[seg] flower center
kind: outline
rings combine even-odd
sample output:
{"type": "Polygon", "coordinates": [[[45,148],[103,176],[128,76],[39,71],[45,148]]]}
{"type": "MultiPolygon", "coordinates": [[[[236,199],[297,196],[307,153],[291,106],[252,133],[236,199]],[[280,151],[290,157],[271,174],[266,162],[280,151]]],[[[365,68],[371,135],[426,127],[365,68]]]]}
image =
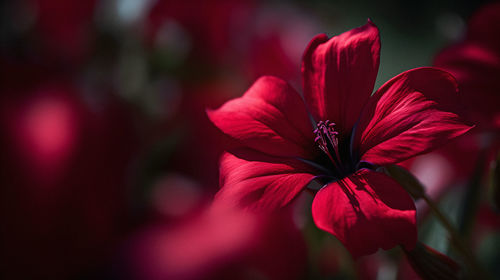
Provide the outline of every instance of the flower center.
{"type": "Polygon", "coordinates": [[[335,123],[325,120],[327,121],[321,121],[317,123],[317,128],[313,131],[316,135],[315,142],[318,146],[329,158],[334,165],[337,170],[343,173],[343,167],[340,156],[338,148],[338,133],[335,129],[335,123]]]}

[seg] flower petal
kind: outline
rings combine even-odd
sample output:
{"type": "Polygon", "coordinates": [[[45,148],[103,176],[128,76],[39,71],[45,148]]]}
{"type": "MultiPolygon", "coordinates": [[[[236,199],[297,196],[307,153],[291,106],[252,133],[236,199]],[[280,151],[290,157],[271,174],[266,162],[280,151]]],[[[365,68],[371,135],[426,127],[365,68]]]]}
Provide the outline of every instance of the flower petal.
{"type": "Polygon", "coordinates": [[[380,248],[387,250],[397,245],[402,245],[410,251],[415,245],[417,240],[416,219],[416,212],[414,203],[408,194],[399,184],[389,177],[381,173],[363,169],[342,180],[329,184],[317,193],[312,204],[312,212],[314,221],[319,228],[332,234],[339,239],[355,258],[374,253],[380,248]]]}
{"type": "Polygon", "coordinates": [[[458,91],[455,79],[447,72],[435,68],[427,67],[407,71],[395,77],[383,85],[370,99],[363,111],[355,132],[353,151],[359,153],[354,157],[361,156],[361,161],[366,161],[376,165],[384,165],[396,163],[417,155],[425,153],[442,145],[451,139],[460,135],[473,128],[462,123],[459,117],[456,113],[458,105],[458,91]]]}
{"type": "Polygon", "coordinates": [[[216,196],[216,202],[257,210],[267,210],[272,211],[285,206],[295,198],[309,183],[314,177],[312,168],[298,160],[286,158],[273,157],[247,149],[240,149],[234,154],[226,153],[222,156],[220,168],[220,181],[221,189],[216,196]]]}
{"type": "Polygon", "coordinates": [[[341,34],[330,39],[324,34],[316,36],[309,44],[303,56],[302,70],[305,101],[316,121],[329,120],[336,123],[341,135],[349,136],[350,132],[360,113],[363,106],[372,93],[378,70],[380,58],[380,46],[379,31],[373,22],[369,21],[365,25],[341,34]]]}
{"type": "Polygon", "coordinates": [[[259,79],[253,85],[242,97],[231,100],[227,102],[217,110],[207,110],[207,114],[213,123],[226,134],[240,141],[243,145],[270,155],[286,157],[299,157],[310,158],[314,145],[314,138],[313,129],[303,101],[297,92],[285,82],[275,77],[267,76],[259,79]]]}

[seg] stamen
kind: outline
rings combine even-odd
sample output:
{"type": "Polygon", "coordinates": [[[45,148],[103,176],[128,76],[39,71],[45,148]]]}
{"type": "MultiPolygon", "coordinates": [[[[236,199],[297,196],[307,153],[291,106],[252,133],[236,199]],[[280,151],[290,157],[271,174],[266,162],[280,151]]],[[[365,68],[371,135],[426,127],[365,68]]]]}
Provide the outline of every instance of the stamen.
{"type": "Polygon", "coordinates": [[[326,120],[325,122],[321,121],[317,124],[317,128],[313,131],[316,135],[315,142],[319,147],[330,159],[335,166],[339,171],[343,172],[340,155],[338,149],[338,139],[337,137],[338,133],[335,129],[335,123],[326,120]]]}

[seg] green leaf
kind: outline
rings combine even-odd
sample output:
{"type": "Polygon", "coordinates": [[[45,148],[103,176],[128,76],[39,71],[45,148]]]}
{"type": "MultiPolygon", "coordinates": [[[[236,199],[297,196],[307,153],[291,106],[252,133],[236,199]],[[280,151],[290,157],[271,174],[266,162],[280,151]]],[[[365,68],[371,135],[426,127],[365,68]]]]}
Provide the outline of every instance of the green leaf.
{"type": "Polygon", "coordinates": [[[390,176],[394,179],[406,190],[407,190],[414,199],[418,199],[422,198],[425,194],[425,189],[416,177],[407,170],[397,165],[391,165],[384,167],[385,173],[390,176]]]}
{"type": "Polygon", "coordinates": [[[414,249],[410,251],[404,250],[409,262],[415,271],[425,280],[438,280],[436,279],[445,280],[460,279],[461,273],[461,267],[454,260],[434,249],[418,241],[414,249]]]}
{"type": "Polygon", "coordinates": [[[493,163],[491,170],[491,201],[497,211],[500,211],[500,151],[497,157],[497,158],[493,163]]]}

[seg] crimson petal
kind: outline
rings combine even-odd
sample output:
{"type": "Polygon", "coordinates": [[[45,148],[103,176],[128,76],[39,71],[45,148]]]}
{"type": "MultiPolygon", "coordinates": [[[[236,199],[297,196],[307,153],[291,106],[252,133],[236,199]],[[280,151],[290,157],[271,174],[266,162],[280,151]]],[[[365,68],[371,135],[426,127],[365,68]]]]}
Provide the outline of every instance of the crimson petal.
{"type": "Polygon", "coordinates": [[[229,153],[225,153],[221,159],[220,170],[220,181],[221,189],[216,196],[215,202],[224,204],[253,209],[258,211],[263,210],[273,211],[285,206],[293,200],[309,183],[314,177],[312,169],[307,165],[296,159],[272,157],[258,152],[247,149],[239,149],[235,154],[229,153]]]}
{"type": "Polygon", "coordinates": [[[227,102],[217,110],[207,110],[207,114],[213,123],[226,134],[240,141],[243,145],[270,155],[285,157],[295,157],[312,158],[311,147],[314,147],[314,138],[312,126],[303,101],[300,96],[290,85],[278,78],[269,76],[265,76],[257,80],[247,92],[242,97],[231,100],[227,102]]]}
{"type": "Polygon", "coordinates": [[[303,56],[302,70],[304,95],[306,103],[316,121],[329,120],[336,123],[341,135],[348,136],[359,115],[364,104],[372,93],[378,70],[380,58],[380,46],[379,31],[373,22],[369,21],[365,25],[341,34],[330,39],[324,34],[316,36],[309,44],[303,56]]]}
{"type": "Polygon", "coordinates": [[[417,155],[425,153],[442,145],[451,139],[463,134],[472,128],[462,123],[458,115],[453,112],[457,111],[458,91],[456,82],[452,75],[436,68],[426,67],[406,71],[387,82],[372,96],[362,112],[355,134],[353,150],[361,157],[361,161],[366,161],[376,165],[384,165],[396,163],[417,155]]]}
{"type": "Polygon", "coordinates": [[[332,234],[339,239],[355,258],[374,253],[380,248],[386,250],[398,245],[402,245],[410,251],[415,245],[417,240],[416,219],[416,212],[414,203],[408,194],[396,181],[381,173],[363,169],[342,180],[329,184],[320,190],[315,196],[312,207],[313,219],[319,228],[332,234]]]}

